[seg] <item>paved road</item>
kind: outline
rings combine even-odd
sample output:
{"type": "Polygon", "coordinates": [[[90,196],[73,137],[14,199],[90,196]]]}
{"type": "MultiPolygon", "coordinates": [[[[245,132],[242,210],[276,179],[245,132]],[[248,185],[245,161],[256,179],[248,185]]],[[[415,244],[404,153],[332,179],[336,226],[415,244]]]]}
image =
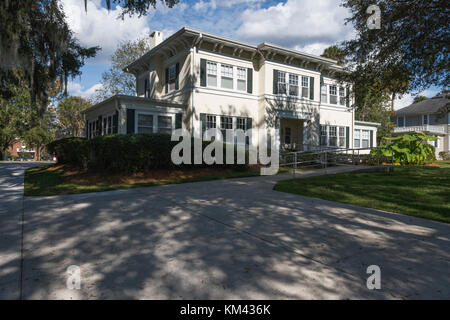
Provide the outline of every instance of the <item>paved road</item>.
{"type": "Polygon", "coordinates": [[[0,163],[0,299],[18,299],[20,296],[21,255],[21,247],[23,200],[23,188],[24,170],[42,163],[30,162],[22,163],[0,163]]]}
{"type": "MultiPolygon", "coordinates": [[[[375,298],[398,299],[450,299],[450,226],[432,221],[273,191],[274,182],[287,176],[275,176],[225,180],[78,195],[47,197],[27,197],[24,202],[24,231],[23,298],[28,299],[268,299],[340,299],[375,298]],[[381,268],[381,290],[368,290],[366,286],[366,267],[374,264],[381,268]],[[67,266],[76,265],[81,268],[81,290],[67,290],[67,266]]],[[[13,256],[13,260],[14,272],[18,266],[13,256]]]]}

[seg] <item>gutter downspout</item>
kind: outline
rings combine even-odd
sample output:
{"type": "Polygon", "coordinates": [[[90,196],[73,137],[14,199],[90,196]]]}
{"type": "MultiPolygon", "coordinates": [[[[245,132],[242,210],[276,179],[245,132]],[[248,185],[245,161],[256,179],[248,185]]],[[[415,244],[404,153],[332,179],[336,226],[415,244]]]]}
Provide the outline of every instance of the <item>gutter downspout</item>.
{"type": "Polygon", "coordinates": [[[194,133],[194,118],[195,114],[194,110],[195,106],[195,100],[196,80],[197,82],[196,75],[196,48],[202,40],[203,36],[201,32],[194,42],[193,46],[192,47],[192,59],[191,64],[192,84],[191,105],[192,110],[191,123],[191,134],[194,133]]]}

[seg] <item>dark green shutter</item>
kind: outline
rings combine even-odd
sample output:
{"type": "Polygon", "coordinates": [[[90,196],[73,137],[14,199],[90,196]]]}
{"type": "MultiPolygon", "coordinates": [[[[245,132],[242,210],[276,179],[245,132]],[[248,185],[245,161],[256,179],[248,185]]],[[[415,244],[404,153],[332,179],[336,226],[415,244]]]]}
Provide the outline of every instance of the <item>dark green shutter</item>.
{"type": "Polygon", "coordinates": [[[167,67],[165,70],[165,92],[167,95],[168,91],[169,75],[169,70],[167,67]]]}
{"type": "Polygon", "coordinates": [[[350,136],[350,127],[346,127],[346,148],[349,148],[350,136]]]}
{"type": "Polygon", "coordinates": [[[200,62],[200,86],[206,87],[207,83],[206,82],[206,59],[201,59],[200,62]]]}
{"type": "MultiPolygon", "coordinates": [[[[247,118],[247,121],[246,130],[248,130],[252,129],[252,118],[247,118]]],[[[246,135],[246,143],[247,145],[251,144],[249,142],[250,137],[246,135]]]]}
{"type": "Polygon", "coordinates": [[[181,129],[182,127],[182,115],[181,113],[177,113],[175,117],[175,129],[181,129]]]}
{"type": "Polygon", "coordinates": [[[248,68],[247,71],[247,91],[248,93],[252,93],[253,85],[253,70],[252,68],[248,68]]]}
{"type": "Polygon", "coordinates": [[[127,133],[135,133],[135,110],[133,109],[127,109],[127,133]]]}
{"type": "Polygon", "coordinates": [[[178,90],[179,88],[179,76],[180,68],[179,70],[180,66],[178,62],[176,65],[176,76],[175,89],[178,90]]]}
{"type": "Polygon", "coordinates": [[[314,77],[310,77],[310,99],[313,100],[314,100],[314,77]]]}
{"type": "Polygon", "coordinates": [[[370,130],[370,148],[374,147],[373,146],[373,130],[370,130]]]}
{"type": "Polygon", "coordinates": [[[347,86],[346,91],[346,107],[349,108],[350,106],[350,100],[349,89],[347,86]]]}
{"type": "Polygon", "coordinates": [[[203,136],[206,129],[206,114],[202,113],[200,113],[201,129],[201,137],[203,140],[203,136]]]}
{"type": "Polygon", "coordinates": [[[116,112],[113,116],[113,133],[118,133],[118,113],[116,110],[116,112]]]}
{"type": "Polygon", "coordinates": [[[273,70],[273,94],[277,94],[278,92],[278,70],[273,70]]]}

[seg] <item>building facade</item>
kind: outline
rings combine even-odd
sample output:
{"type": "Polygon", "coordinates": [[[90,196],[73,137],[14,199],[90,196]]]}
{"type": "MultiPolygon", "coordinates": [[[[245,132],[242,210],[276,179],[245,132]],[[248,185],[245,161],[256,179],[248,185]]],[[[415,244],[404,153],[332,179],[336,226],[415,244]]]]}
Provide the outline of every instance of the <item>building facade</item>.
{"type": "Polygon", "coordinates": [[[153,48],[123,70],[136,76],[136,96],[114,96],[86,110],[86,137],[105,134],[120,133],[163,132],[168,133],[177,128],[184,128],[196,137],[211,127],[223,130],[252,129],[252,134],[246,142],[259,147],[264,139],[274,140],[282,150],[307,150],[318,146],[352,148],[357,140],[360,147],[376,145],[376,129],[379,124],[356,122],[351,94],[352,84],[339,82],[336,75],[345,71],[333,60],[266,43],[254,45],[184,27],[163,41],[162,32],[154,31],[151,36],[153,48]],[[361,135],[357,139],[355,133],[361,135]]]}
{"type": "Polygon", "coordinates": [[[441,159],[440,152],[449,152],[450,148],[450,115],[448,107],[450,103],[450,91],[446,90],[432,98],[415,103],[396,111],[395,117],[391,118],[391,121],[395,123],[394,134],[400,134],[410,132],[423,132],[429,135],[435,136],[438,140],[429,142],[435,146],[435,154],[437,159],[441,159]]]}

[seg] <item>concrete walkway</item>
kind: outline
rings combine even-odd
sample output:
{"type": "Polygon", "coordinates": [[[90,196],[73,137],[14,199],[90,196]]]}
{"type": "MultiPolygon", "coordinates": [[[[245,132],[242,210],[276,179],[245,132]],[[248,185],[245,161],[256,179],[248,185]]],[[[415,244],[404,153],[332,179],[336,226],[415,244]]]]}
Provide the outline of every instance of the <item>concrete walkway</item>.
{"type": "MultiPolygon", "coordinates": [[[[86,194],[48,197],[27,197],[24,201],[24,253],[22,294],[24,299],[292,299],[433,299],[450,299],[450,225],[412,217],[273,191],[273,186],[277,180],[291,178],[290,174],[275,176],[224,180],[86,194]],[[375,264],[381,268],[381,290],[369,290],[366,286],[366,267],[375,264]],[[76,265],[81,268],[81,290],[67,290],[67,266],[76,265]]],[[[11,256],[10,275],[17,267],[16,256],[11,256]]],[[[330,169],[328,173],[352,169],[343,167],[330,169]]],[[[0,261],[2,273],[7,265],[0,261]]]]}

